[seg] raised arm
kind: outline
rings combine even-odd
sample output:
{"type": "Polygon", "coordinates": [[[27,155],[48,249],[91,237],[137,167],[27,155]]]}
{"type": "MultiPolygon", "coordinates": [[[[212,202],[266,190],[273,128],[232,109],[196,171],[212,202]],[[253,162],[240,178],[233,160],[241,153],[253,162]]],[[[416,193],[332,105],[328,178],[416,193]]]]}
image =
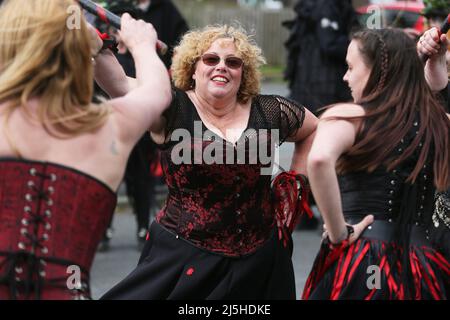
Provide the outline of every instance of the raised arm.
{"type": "Polygon", "coordinates": [[[448,41],[445,34],[439,35],[438,28],[432,28],[428,30],[421,36],[417,45],[417,50],[420,56],[427,56],[429,57],[425,65],[425,76],[428,84],[433,91],[439,91],[445,88],[448,83],[448,74],[447,69],[446,56],[448,41]]]}
{"type": "MultiPolygon", "coordinates": [[[[326,120],[335,116],[359,116],[365,114],[361,106],[340,104],[325,112],[322,117],[317,128],[316,134],[307,162],[307,167],[308,175],[312,191],[318,207],[324,220],[331,243],[338,243],[347,238],[347,231],[342,209],[341,200],[337,176],[335,168],[337,161],[342,154],[351,148],[355,141],[358,123],[357,121],[335,120],[326,120]]],[[[355,240],[366,226],[372,222],[373,217],[369,216],[357,225],[354,226],[355,234],[355,240]]]]}
{"type": "Polygon", "coordinates": [[[295,143],[295,147],[292,159],[291,166],[292,167],[289,169],[307,176],[306,164],[307,162],[307,158],[313,142],[317,126],[319,121],[316,116],[309,111],[310,110],[305,109],[305,116],[302,127],[298,130],[296,135],[287,140],[295,143]]]}
{"type": "Polygon", "coordinates": [[[88,27],[90,31],[91,41],[91,49],[94,62],[94,74],[95,80],[100,87],[112,98],[123,96],[136,86],[136,80],[132,78],[127,77],[122,67],[114,55],[109,49],[101,50],[103,43],[94,27],[88,24],[88,27]]]}
{"type": "MultiPolygon", "coordinates": [[[[128,93],[121,97],[109,100],[115,112],[114,116],[116,120],[118,129],[123,139],[133,143],[160,118],[163,112],[168,106],[171,100],[171,89],[169,75],[164,65],[156,53],[156,45],[157,35],[152,25],[141,20],[137,21],[131,18],[127,13],[122,16],[122,27],[120,35],[124,43],[134,58],[136,69],[136,87],[132,88],[126,84],[122,83],[122,88],[128,89],[128,93]]],[[[105,60],[109,58],[112,63],[114,59],[104,56],[105,60]]],[[[121,76],[122,81],[126,80],[121,76]]]]}
{"type": "Polygon", "coordinates": [[[127,77],[122,67],[112,52],[108,49],[99,52],[95,58],[95,80],[100,87],[108,94],[110,98],[114,98],[123,96],[138,85],[137,84],[136,79],[127,77]]]}

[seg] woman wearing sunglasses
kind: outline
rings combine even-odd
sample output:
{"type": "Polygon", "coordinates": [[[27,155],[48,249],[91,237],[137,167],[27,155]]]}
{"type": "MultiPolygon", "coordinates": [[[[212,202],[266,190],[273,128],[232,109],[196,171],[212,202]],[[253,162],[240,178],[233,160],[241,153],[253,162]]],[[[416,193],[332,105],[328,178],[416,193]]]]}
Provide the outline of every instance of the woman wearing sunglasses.
{"type": "MultiPolygon", "coordinates": [[[[171,71],[174,85],[172,104],[157,124],[150,129],[153,139],[159,144],[162,151],[162,161],[169,194],[165,205],[151,226],[138,266],[125,279],[104,295],[102,299],[296,299],[295,282],[290,250],[284,237],[280,237],[284,221],[276,218],[271,197],[271,170],[267,173],[262,170],[266,164],[259,156],[260,150],[287,141],[296,142],[292,171],[305,174],[305,159],[318,121],[306,108],[279,96],[260,95],[260,73],[258,69],[265,61],[259,48],[242,29],[226,26],[213,26],[187,33],[176,48],[171,71]],[[186,134],[190,139],[180,140],[186,134]],[[239,154],[239,150],[243,151],[243,158],[239,154]]],[[[106,83],[112,93],[126,91],[128,82],[106,83]]]]}

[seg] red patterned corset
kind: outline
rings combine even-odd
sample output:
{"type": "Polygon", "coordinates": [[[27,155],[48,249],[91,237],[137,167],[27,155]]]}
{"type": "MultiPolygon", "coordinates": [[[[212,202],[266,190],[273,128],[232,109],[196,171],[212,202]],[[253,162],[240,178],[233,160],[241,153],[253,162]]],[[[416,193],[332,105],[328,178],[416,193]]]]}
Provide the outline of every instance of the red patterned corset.
{"type": "Polygon", "coordinates": [[[0,159],[0,299],[81,299],[90,297],[89,280],[89,272],[97,246],[108,225],[116,204],[116,195],[108,186],[94,178],[79,171],[56,164],[36,161],[9,159],[0,159]]]}
{"type": "MultiPolygon", "coordinates": [[[[157,221],[167,229],[183,239],[196,246],[214,253],[230,257],[239,257],[253,253],[265,243],[271,236],[275,226],[275,215],[272,207],[270,186],[271,176],[261,174],[262,165],[258,163],[254,164],[174,164],[171,160],[171,147],[161,152],[161,158],[169,193],[165,206],[157,216],[157,221]]],[[[203,142],[204,147],[210,142],[203,142]]]]}

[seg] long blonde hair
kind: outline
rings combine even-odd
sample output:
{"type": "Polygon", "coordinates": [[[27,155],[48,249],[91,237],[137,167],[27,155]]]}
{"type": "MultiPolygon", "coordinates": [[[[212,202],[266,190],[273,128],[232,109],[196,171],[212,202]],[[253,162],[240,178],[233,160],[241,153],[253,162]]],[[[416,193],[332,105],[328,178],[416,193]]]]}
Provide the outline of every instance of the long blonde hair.
{"type": "Polygon", "coordinates": [[[93,66],[91,56],[89,33],[83,16],[75,17],[79,23],[75,28],[69,28],[68,20],[73,13],[70,9],[77,4],[72,0],[6,0],[0,8],[0,103],[7,102],[5,110],[5,128],[7,128],[7,121],[14,110],[22,108],[28,116],[30,112],[25,108],[27,101],[33,98],[39,98],[39,106],[37,110],[37,119],[49,134],[62,138],[68,138],[75,135],[94,131],[105,123],[108,110],[104,105],[96,105],[91,103],[93,92],[93,66]]]}

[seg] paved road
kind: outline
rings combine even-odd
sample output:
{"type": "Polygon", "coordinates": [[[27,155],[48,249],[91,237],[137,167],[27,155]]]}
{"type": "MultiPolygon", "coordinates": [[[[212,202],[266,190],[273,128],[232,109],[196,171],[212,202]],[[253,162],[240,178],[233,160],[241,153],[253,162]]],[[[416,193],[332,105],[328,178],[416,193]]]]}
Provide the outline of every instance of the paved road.
{"type": "MultiPolygon", "coordinates": [[[[115,230],[108,252],[98,252],[94,261],[91,276],[91,282],[93,298],[97,299],[104,293],[133,270],[137,263],[140,254],[137,247],[136,230],[136,224],[134,215],[130,212],[129,207],[119,207],[114,218],[113,226],[115,230]]],[[[300,297],[308,274],[318,249],[320,241],[319,231],[295,231],[293,235],[294,243],[294,247],[293,262],[295,270],[297,293],[298,298],[300,297]]],[[[286,96],[289,92],[283,83],[265,83],[262,88],[262,93],[273,94],[278,94],[286,96]]],[[[283,168],[289,168],[291,155],[293,150],[293,145],[286,143],[280,147],[280,163],[283,168]]]]}

